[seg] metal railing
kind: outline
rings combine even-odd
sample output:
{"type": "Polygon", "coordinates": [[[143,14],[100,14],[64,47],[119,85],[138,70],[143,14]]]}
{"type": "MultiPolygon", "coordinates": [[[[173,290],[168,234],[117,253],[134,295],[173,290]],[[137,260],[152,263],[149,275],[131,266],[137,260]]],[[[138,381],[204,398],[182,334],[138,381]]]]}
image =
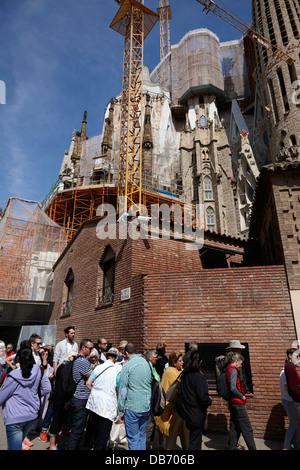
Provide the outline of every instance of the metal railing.
{"type": "Polygon", "coordinates": [[[107,287],[98,290],[98,307],[107,304],[112,303],[114,299],[114,290],[113,286],[105,286],[107,287]]]}
{"type": "Polygon", "coordinates": [[[72,300],[69,300],[63,303],[63,315],[67,315],[71,313],[72,307],[72,300]]]}

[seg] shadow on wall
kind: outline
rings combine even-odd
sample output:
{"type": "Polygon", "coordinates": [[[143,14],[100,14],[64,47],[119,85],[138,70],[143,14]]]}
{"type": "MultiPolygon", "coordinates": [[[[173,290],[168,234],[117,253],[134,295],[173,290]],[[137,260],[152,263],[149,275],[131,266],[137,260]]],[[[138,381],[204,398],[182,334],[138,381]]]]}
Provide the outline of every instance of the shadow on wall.
{"type": "Polygon", "coordinates": [[[278,403],[272,408],[266,427],[264,435],[264,439],[284,440],[285,432],[285,417],[287,416],[284,408],[282,404],[278,403]]]}

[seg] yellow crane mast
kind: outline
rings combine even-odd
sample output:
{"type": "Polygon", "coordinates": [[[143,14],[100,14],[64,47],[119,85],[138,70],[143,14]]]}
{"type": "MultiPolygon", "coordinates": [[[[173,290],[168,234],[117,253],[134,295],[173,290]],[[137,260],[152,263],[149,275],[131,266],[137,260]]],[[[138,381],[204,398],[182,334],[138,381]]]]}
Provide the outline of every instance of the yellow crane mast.
{"type": "Polygon", "coordinates": [[[117,206],[120,215],[125,212],[131,207],[139,211],[142,203],[142,137],[143,125],[142,106],[143,84],[143,47],[145,39],[155,24],[158,20],[158,15],[144,6],[143,2],[135,0],[123,0],[122,2],[116,1],[121,5],[110,26],[110,27],[124,36],[124,50],[122,96],[120,145],[118,187],[117,206]]]}

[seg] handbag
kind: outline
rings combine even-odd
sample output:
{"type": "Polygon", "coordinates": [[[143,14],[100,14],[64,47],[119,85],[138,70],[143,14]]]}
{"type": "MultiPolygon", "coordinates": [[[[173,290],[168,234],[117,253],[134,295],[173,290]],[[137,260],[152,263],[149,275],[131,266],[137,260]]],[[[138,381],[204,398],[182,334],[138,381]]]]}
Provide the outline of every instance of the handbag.
{"type": "Polygon", "coordinates": [[[128,443],[125,425],[124,421],[121,420],[119,416],[117,416],[112,425],[112,426],[108,443],[108,447],[114,449],[118,448],[119,444],[121,446],[128,447],[128,443]]]}
{"type": "Polygon", "coordinates": [[[173,403],[175,400],[177,396],[179,387],[180,385],[182,373],[180,373],[180,374],[170,386],[167,391],[166,394],[166,400],[171,403],[173,403]]]}

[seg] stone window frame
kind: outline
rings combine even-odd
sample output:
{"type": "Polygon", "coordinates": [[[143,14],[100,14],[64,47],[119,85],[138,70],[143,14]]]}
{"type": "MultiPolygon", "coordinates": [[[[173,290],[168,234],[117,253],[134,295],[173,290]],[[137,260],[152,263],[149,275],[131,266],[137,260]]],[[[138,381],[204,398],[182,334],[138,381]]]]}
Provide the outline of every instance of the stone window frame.
{"type": "MultiPolygon", "coordinates": [[[[226,354],[229,343],[216,343],[212,342],[208,343],[204,343],[198,342],[198,349],[200,353],[203,360],[201,369],[205,376],[208,384],[209,391],[217,394],[216,387],[216,370],[215,361],[216,357],[221,356],[226,354]]],[[[253,386],[251,365],[250,358],[249,348],[249,344],[241,340],[241,344],[245,346],[245,349],[242,349],[241,355],[244,357],[243,368],[243,374],[247,384],[248,391],[247,395],[253,395],[253,386]]],[[[190,343],[185,343],[185,351],[187,352],[190,343]]]]}
{"type": "Polygon", "coordinates": [[[101,258],[99,262],[99,266],[97,288],[97,308],[108,306],[113,304],[114,300],[115,288],[115,280],[116,258],[116,254],[111,245],[107,245],[104,250],[101,258]]]}
{"type": "Polygon", "coordinates": [[[63,292],[63,296],[62,309],[61,316],[63,317],[71,315],[74,293],[74,288],[75,278],[74,273],[72,268],[70,268],[66,276],[64,283],[63,292]]]}

